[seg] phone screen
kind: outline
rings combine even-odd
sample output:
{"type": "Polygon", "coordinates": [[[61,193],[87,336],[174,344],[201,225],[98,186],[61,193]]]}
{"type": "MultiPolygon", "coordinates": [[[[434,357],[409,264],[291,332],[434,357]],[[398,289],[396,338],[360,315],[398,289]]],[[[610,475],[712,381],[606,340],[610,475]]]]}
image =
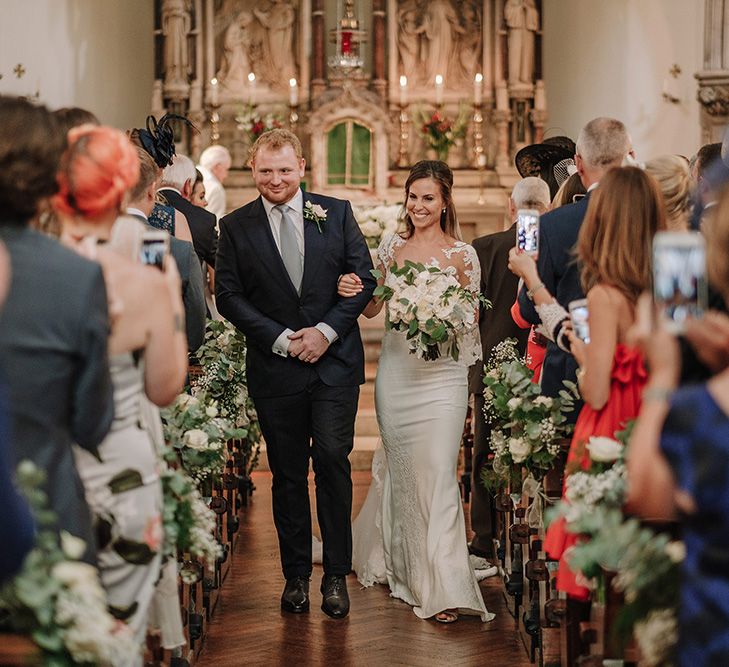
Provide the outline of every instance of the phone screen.
{"type": "Polygon", "coordinates": [[[157,267],[162,271],[164,268],[164,262],[168,247],[168,240],[163,237],[143,237],[141,241],[140,254],[140,259],[141,263],[157,267]]]}
{"type": "Polygon", "coordinates": [[[654,300],[660,310],[667,328],[674,333],[680,333],[684,331],[685,322],[688,317],[700,317],[705,309],[707,300],[706,269],[706,255],[704,238],[698,233],[658,232],[654,240],[653,249],[653,282],[654,300]]]}
{"type": "Polygon", "coordinates": [[[576,336],[586,343],[590,342],[588,317],[589,313],[586,299],[574,301],[569,303],[569,310],[574,332],[576,336]]]}
{"type": "Polygon", "coordinates": [[[522,251],[535,256],[538,252],[539,224],[539,211],[531,209],[520,209],[517,213],[517,248],[522,251]]]}

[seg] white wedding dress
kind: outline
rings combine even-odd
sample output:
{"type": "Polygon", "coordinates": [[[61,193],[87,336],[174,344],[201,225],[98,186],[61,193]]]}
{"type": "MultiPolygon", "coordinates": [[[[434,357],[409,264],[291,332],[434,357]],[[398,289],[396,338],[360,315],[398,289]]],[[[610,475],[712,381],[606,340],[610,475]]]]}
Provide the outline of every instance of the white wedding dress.
{"type": "MultiPolygon", "coordinates": [[[[415,614],[425,619],[447,609],[458,609],[459,613],[479,615],[484,622],[494,618],[486,609],[468,554],[463,511],[457,479],[457,461],[467,408],[468,393],[467,378],[468,367],[482,356],[477,321],[473,328],[460,342],[460,357],[458,362],[444,355],[434,361],[426,361],[409,352],[404,332],[389,331],[384,335],[375,388],[376,411],[383,447],[375,453],[372,468],[373,478],[366,501],[353,525],[353,567],[362,585],[388,584],[392,595],[413,606],[415,614]]],[[[431,262],[444,268],[456,253],[460,253],[469,289],[477,293],[480,286],[480,269],[476,253],[470,245],[459,243],[431,262]]],[[[378,250],[378,262],[386,268],[393,264],[395,252],[405,241],[396,235],[383,241],[378,250]]]]}

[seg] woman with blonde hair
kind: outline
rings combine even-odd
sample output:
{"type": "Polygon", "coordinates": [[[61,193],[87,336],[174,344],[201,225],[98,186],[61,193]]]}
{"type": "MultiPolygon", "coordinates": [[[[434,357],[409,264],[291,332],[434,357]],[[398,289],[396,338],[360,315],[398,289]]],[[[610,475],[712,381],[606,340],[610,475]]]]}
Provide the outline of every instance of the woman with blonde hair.
{"type": "MultiPolygon", "coordinates": [[[[571,350],[579,365],[577,375],[580,392],[585,403],[577,420],[568,457],[568,471],[590,466],[589,452],[585,446],[592,436],[612,437],[630,420],[637,416],[646,375],[640,351],[627,344],[627,333],[635,319],[637,297],[651,284],[651,250],[653,237],[657,231],[665,229],[665,211],[662,196],[654,179],[636,167],[622,167],[609,170],[593,194],[578,237],[576,258],[581,268],[581,282],[587,297],[590,336],[589,343],[582,342],[571,330],[566,331],[571,350]]],[[[588,591],[577,583],[562,554],[574,543],[575,537],[566,532],[564,521],[560,520],[550,525],[545,541],[545,549],[551,558],[561,560],[556,587],[577,599],[587,599],[588,591]]],[[[535,303],[558,325],[569,315],[540,284],[534,260],[523,253],[511,252],[510,266],[524,278],[527,288],[533,290],[535,303]]]]}
{"type": "Polygon", "coordinates": [[[665,155],[648,161],[645,166],[645,171],[657,181],[665,203],[667,229],[671,231],[688,231],[692,204],[691,197],[692,182],[688,162],[685,158],[679,155],[665,155]]]}
{"type": "Polygon", "coordinates": [[[114,390],[114,418],[110,432],[94,454],[76,449],[76,463],[96,525],[99,570],[111,609],[130,626],[141,651],[125,664],[141,665],[148,609],[160,568],[162,538],[161,491],[156,452],[144,426],[143,395],[158,406],[169,404],[182,389],[187,369],[187,346],[178,270],[168,256],[163,272],[132,260],[139,223],[129,218],[118,218],[125,205],[128,191],[139,177],[139,163],[136,150],[124,134],[111,128],[86,125],[70,130],[67,149],[62,158],[58,175],[59,191],[51,200],[63,224],[62,240],[97,260],[101,266],[109,297],[112,329],[109,339],[110,368],[114,390]]]}

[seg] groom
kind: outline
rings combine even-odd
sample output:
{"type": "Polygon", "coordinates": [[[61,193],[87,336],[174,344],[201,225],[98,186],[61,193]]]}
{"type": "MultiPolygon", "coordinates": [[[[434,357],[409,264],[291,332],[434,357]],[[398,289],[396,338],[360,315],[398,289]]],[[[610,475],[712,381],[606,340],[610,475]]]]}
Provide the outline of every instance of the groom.
{"type": "Polygon", "coordinates": [[[352,488],[348,455],[353,445],[354,427],[360,384],[364,382],[364,356],[357,320],[375,288],[369,251],[348,202],[301,191],[300,184],[306,168],[299,139],[288,130],[276,129],[262,134],[251,149],[250,157],[253,179],[261,197],[221,219],[216,269],[216,296],[219,312],[246,335],[248,386],[259,416],[273,478],[273,511],[286,585],[281,600],[282,610],[298,613],[309,609],[309,580],[312,568],[311,517],[307,482],[310,456],[314,466],[318,518],[323,541],[322,611],[335,618],[343,618],[350,611],[345,576],[351,570],[351,518],[352,488]],[[338,277],[353,271],[363,280],[364,290],[354,298],[337,297],[338,277]]]}

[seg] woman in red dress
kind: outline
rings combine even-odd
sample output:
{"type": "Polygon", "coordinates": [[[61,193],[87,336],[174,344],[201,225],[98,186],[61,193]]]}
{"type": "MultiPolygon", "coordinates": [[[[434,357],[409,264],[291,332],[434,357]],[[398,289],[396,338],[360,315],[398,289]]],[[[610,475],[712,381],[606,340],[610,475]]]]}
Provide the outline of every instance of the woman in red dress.
{"type": "MultiPolygon", "coordinates": [[[[665,228],[665,210],[661,194],[655,180],[634,166],[610,169],[592,196],[577,242],[576,255],[581,267],[581,281],[587,297],[589,316],[590,342],[586,344],[570,330],[567,334],[572,352],[579,364],[578,383],[584,403],[576,424],[568,456],[567,471],[590,467],[589,452],[585,446],[591,436],[612,437],[639,413],[642,388],[647,378],[640,351],[627,345],[625,336],[635,320],[635,307],[639,294],[649,287],[651,280],[651,247],[654,233],[665,228]]],[[[544,546],[549,557],[560,561],[556,588],[580,600],[588,599],[588,590],[577,582],[565,559],[565,554],[577,537],[567,532],[563,519],[549,525],[544,546]]],[[[528,288],[534,290],[535,304],[555,304],[550,294],[539,287],[539,278],[523,254],[512,253],[510,266],[523,276],[528,288]]]]}

